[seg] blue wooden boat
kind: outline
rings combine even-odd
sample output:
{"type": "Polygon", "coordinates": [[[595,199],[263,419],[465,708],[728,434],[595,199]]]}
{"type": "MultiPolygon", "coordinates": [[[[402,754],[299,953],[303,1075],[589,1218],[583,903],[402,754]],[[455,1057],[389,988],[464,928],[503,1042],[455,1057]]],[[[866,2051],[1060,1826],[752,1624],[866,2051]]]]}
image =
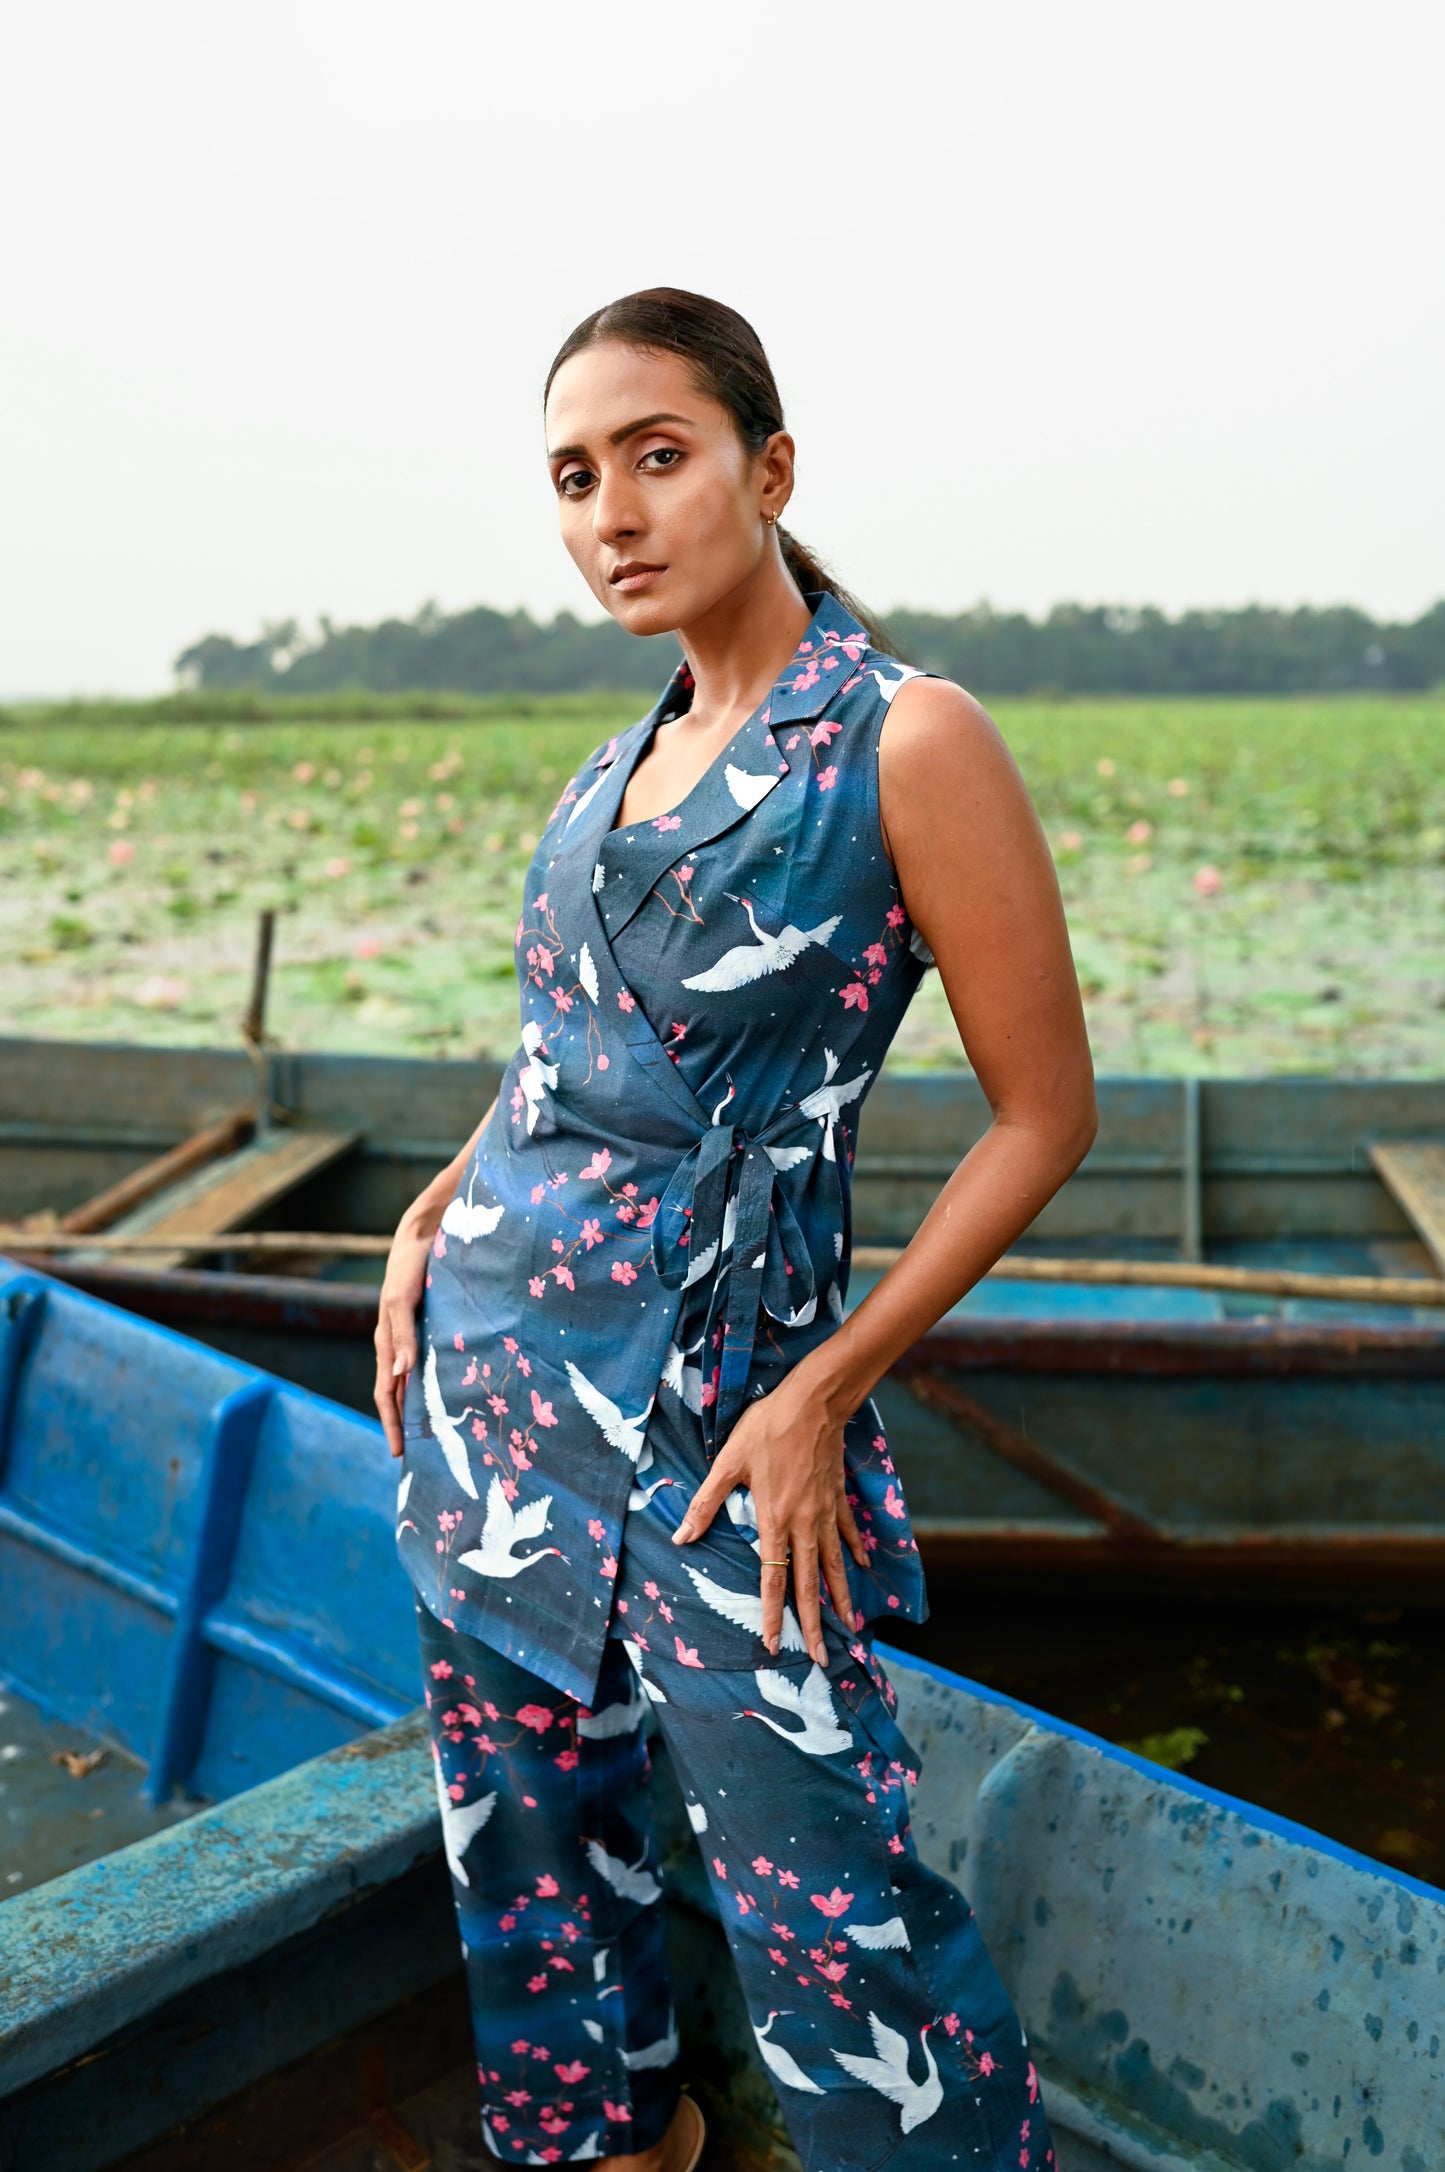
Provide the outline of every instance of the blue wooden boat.
{"type": "MultiPolygon", "coordinates": [[[[899,1365],[881,1392],[930,1569],[976,1577],[1025,1575],[1437,1598],[1445,1588],[1445,1308],[1187,1288],[988,1280],[899,1365]]],[[[110,1048],[0,1040],[0,1217],[48,1213],[74,1221],[78,1248],[47,1263],[56,1274],[359,1409],[370,1410],[376,1259],[223,1255],[126,1258],[83,1249],[84,1232],[148,1229],[224,1195],[227,1229],[380,1234],[469,1132],[498,1082],[493,1064],[273,1054],[266,1075],[270,1131],[252,1129],[255,1071],[238,1051],[110,1048]],[[151,1171],[168,1179],[124,1214],[125,1190],[151,1171]]],[[[1393,1142],[1445,1142],[1445,1083],[1312,1079],[1100,1081],[1101,1132],[1086,1159],[1012,1255],[1125,1260],[1427,1280],[1445,1274],[1445,1256],[1382,1178],[1376,1159],[1393,1142]]],[[[855,1170],[855,1241],[862,1247],[902,1244],[990,1115],[971,1076],[886,1074],[869,1100],[855,1170]]]]}
{"type": "MultiPolygon", "coordinates": [[[[393,1560],[392,1468],[375,1426],[345,1408],[0,1259],[0,1671],[16,1706],[36,1724],[103,1744],[128,1796],[148,1796],[157,1829],[108,1852],[97,1821],[39,1876],[27,1834],[3,1822],[14,1877],[0,1906],[0,2169],[93,2172],[362,2023],[386,2028],[398,2005],[455,1974],[456,1948],[425,1729],[416,1709],[412,1597],[393,1560]]],[[[1378,2162],[1386,2172],[1438,2172],[1445,2137],[1445,1893],[958,1677],[889,1652],[904,1728],[924,1758],[913,1811],[922,1852],[964,1882],[1030,2032],[1067,2172],[1323,2172],[1378,2162]]],[[[722,1937],[679,1795],[660,1754],[655,1767],[687,2058],[721,2139],[751,2172],[794,2164],[722,1951],[722,1937]]],[[[21,1759],[0,1759],[4,1819],[21,1759]]]]}

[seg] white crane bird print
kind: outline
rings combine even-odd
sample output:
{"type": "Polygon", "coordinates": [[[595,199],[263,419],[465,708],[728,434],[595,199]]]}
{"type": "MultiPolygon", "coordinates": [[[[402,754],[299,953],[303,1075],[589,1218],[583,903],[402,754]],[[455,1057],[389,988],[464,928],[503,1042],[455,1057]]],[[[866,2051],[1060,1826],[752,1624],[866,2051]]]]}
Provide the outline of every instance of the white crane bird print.
{"type": "Polygon", "coordinates": [[[788,969],[810,945],[825,945],[840,924],[842,915],[834,915],[806,930],[789,923],[775,935],[760,928],[751,898],[728,893],[732,902],[742,905],[753,933],[754,942],[730,948],[706,970],[683,979],[681,985],[691,990],[707,993],[732,992],[773,973],[788,969]]]}

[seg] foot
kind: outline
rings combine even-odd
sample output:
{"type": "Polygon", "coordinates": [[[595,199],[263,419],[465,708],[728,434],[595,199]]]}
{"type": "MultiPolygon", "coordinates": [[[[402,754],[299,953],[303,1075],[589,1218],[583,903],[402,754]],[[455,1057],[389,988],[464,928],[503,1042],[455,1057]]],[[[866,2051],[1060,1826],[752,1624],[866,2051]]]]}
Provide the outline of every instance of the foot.
{"type": "Polygon", "coordinates": [[[686,2172],[697,2163],[697,2153],[703,2130],[702,2113],[692,2098],[684,2093],[680,2097],[668,2130],[660,2142],[651,2149],[638,2153],[610,2156],[594,2161],[598,2172],[686,2172]]]}

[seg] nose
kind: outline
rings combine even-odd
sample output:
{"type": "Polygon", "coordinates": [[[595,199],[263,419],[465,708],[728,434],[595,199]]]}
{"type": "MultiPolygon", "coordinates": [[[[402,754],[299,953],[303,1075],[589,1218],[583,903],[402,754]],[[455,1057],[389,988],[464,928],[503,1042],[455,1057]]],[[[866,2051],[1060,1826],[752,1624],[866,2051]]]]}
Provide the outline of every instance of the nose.
{"type": "Polygon", "coordinates": [[[620,470],[609,463],[599,479],[593,502],[593,531],[599,541],[611,545],[635,538],[641,531],[642,525],[635,484],[624,468],[620,470]]]}

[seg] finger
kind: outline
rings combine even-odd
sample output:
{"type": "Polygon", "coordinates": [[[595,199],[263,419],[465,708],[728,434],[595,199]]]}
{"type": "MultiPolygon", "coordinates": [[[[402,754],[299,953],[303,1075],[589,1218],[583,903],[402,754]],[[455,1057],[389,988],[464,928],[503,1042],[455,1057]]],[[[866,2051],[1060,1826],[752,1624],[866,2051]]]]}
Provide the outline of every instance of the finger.
{"type": "Polygon", "coordinates": [[[857,1524],[847,1493],[846,1476],[839,1481],[836,1503],[836,1523],[838,1531],[857,1565],[861,1568],[868,1568],[867,1549],[857,1524]]]}
{"type": "Polygon", "coordinates": [[[379,1366],[374,1396],[384,1433],[393,1457],[400,1457],[404,1451],[403,1436],[400,1409],[393,1381],[379,1366]]]}
{"type": "Polygon", "coordinates": [[[762,1605],[761,1635],[770,1652],[776,1654],[780,1647],[782,1623],[789,1574],[788,1543],[782,1530],[768,1529],[759,1524],[760,1586],[762,1605]]]}
{"type": "Polygon", "coordinates": [[[799,1622],[806,1646],[819,1665],[826,1664],[826,1644],[823,1636],[820,1611],[820,1579],[816,1532],[805,1528],[792,1533],[792,1575],[799,1622]]]}
{"type": "Polygon", "coordinates": [[[842,1623],[851,1632],[857,1628],[841,1545],[836,1527],[825,1524],[820,1533],[820,1554],[823,1578],[830,1597],[842,1623]]]}
{"type": "Polygon", "coordinates": [[[703,1534],[711,1524],[723,1499],[737,1481],[733,1464],[723,1467],[720,1456],[714,1462],[706,1478],[693,1494],[681,1522],[673,1535],[673,1544],[687,1543],[703,1534]]]}

